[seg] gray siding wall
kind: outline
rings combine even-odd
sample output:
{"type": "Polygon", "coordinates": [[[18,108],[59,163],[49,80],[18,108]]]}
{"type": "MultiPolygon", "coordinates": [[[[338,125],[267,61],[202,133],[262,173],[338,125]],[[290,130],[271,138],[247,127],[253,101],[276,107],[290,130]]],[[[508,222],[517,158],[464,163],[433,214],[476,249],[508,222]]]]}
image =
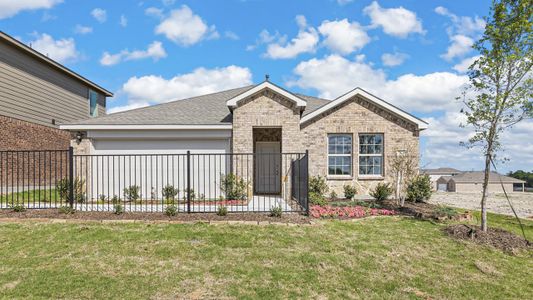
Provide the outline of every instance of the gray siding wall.
{"type": "MultiPolygon", "coordinates": [[[[52,126],[52,118],[58,124],[65,122],[89,118],[89,104],[88,95],[89,87],[31,56],[10,45],[0,41],[0,115],[6,116],[43,125],[52,126]]],[[[98,116],[105,115],[105,97],[102,93],[98,95],[98,116]]]]}

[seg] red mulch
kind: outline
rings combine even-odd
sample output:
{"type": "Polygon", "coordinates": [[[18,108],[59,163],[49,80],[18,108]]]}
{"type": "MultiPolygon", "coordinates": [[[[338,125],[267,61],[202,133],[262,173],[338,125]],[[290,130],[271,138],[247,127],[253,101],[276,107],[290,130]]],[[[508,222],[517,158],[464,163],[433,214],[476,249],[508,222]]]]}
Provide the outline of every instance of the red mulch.
{"type": "Polygon", "coordinates": [[[503,229],[489,227],[487,232],[483,232],[479,226],[460,224],[447,226],[444,230],[447,234],[454,238],[461,240],[467,240],[479,244],[492,246],[509,253],[515,253],[521,250],[527,250],[525,249],[533,250],[533,245],[522,237],[516,235],[503,229]]]}

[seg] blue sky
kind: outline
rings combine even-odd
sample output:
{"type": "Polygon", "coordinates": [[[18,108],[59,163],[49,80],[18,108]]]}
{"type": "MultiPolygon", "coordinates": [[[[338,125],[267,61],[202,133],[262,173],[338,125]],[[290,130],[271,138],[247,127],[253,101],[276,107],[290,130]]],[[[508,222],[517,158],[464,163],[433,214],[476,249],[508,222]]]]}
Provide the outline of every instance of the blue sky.
{"type": "MultiPolygon", "coordinates": [[[[108,109],[112,112],[260,82],[267,73],[273,82],[295,92],[332,99],[357,86],[364,88],[392,103],[430,122],[430,129],[422,133],[422,165],[429,167],[449,166],[464,169],[480,169],[482,160],[478,151],[466,149],[458,145],[468,137],[469,130],[459,128],[461,103],[454,100],[468,81],[464,71],[476,54],[470,47],[483,31],[484,23],[481,17],[488,13],[490,1],[380,1],[356,0],[292,1],[228,0],[184,1],[174,0],[118,1],[44,0],[11,1],[0,0],[0,29],[19,39],[115,93],[115,98],[108,100],[108,109]]],[[[501,166],[502,170],[522,168],[533,170],[533,143],[528,139],[533,133],[533,123],[525,121],[503,137],[506,147],[502,155],[511,160],[501,166]]]]}

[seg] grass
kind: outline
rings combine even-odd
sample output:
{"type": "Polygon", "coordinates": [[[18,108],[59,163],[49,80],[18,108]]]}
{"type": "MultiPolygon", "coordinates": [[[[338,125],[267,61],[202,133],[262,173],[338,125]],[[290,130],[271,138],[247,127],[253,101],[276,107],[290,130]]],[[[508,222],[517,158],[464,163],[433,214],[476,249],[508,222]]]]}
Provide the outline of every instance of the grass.
{"type": "MultiPolygon", "coordinates": [[[[98,223],[62,224],[25,222],[21,223],[0,223],[0,298],[119,298],[123,299],[170,298],[342,298],[507,298],[524,299],[533,295],[533,283],[530,272],[533,268],[533,253],[525,252],[512,256],[491,248],[453,240],[441,233],[444,225],[402,217],[379,217],[359,220],[354,222],[326,221],[320,226],[269,226],[180,224],[104,224],[98,223]]],[[[490,214],[489,224],[520,233],[512,218],[490,214]]],[[[533,222],[525,220],[528,237],[533,238],[533,222]]]]}
{"type": "Polygon", "coordinates": [[[50,189],[32,190],[15,193],[11,193],[4,195],[0,195],[0,205],[5,203],[10,204],[24,204],[36,202],[61,202],[59,194],[55,188],[50,189]]]}

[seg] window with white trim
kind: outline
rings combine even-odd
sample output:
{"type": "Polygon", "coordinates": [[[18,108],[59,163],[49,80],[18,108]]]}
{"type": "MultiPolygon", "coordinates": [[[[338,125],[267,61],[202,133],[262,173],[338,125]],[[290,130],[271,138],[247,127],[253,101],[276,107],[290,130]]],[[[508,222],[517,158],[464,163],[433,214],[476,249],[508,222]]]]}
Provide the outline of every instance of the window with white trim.
{"type": "Polygon", "coordinates": [[[98,112],[97,105],[98,95],[95,91],[89,90],[89,113],[90,117],[96,117],[98,116],[98,112]]]}
{"type": "Polygon", "coordinates": [[[383,134],[359,134],[359,175],[366,176],[383,176],[383,134]]]}
{"type": "Polygon", "coordinates": [[[329,134],[328,137],[328,175],[348,175],[348,176],[352,174],[352,136],[347,134],[329,134]]]}

